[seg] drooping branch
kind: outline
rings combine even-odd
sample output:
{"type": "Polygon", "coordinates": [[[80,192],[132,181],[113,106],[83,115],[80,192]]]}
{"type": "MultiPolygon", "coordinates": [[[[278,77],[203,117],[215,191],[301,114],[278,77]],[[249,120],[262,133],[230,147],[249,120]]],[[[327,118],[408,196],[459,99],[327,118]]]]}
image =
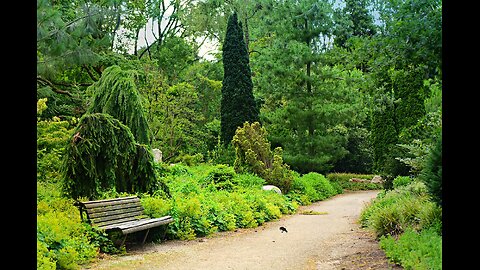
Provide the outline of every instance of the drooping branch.
{"type": "Polygon", "coordinates": [[[73,97],[73,95],[69,92],[65,90],[62,90],[58,88],[50,81],[39,76],[37,76],[37,81],[43,84],[43,85],[47,85],[56,93],[68,95],[68,96],[73,97]]]}
{"type": "Polygon", "coordinates": [[[98,81],[98,78],[95,77],[94,74],[93,74],[88,66],[84,64],[83,66],[82,64],[83,69],[86,71],[90,78],[94,81],[98,81]]]}

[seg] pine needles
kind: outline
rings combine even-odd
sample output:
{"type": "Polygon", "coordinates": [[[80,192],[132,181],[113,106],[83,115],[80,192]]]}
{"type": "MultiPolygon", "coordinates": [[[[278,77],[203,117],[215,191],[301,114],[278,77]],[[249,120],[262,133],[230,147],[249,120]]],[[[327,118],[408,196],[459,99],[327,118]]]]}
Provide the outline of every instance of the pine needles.
{"type": "Polygon", "coordinates": [[[66,158],[64,162],[64,170],[65,176],[64,191],[73,198],[86,197],[93,199],[103,192],[114,190],[118,192],[146,192],[155,187],[156,178],[153,163],[153,157],[146,145],[137,144],[128,127],[108,114],[95,113],[93,114],[85,114],[80,121],[66,148],[66,158]]]}
{"type": "Polygon", "coordinates": [[[154,161],[149,144],[148,124],[144,113],[140,95],[129,71],[123,71],[119,66],[112,66],[105,69],[100,80],[88,89],[94,93],[92,104],[81,118],[68,143],[63,167],[64,179],[64,192],[69,196],[74,198],[85,197],[92,199],[97,198],[101,193],[110,191],[131,193],[142,192],[153,192],[160,189],[169,196],[168,187],[157,179],[154,161]]]}
{"type": "Polygon", "coordinates": [[[90,87],[87,91],[92,91],[94,95],[92,103],[86,113],[106,113],[111,115],[129,127],[137,142],[144,144],[149,144],[149,132],[147,120],[141,102],[141,98],[136,88],[131,72],[123,70],[118,66],[114,65],[105,69],[100,80],[90,87]]]}

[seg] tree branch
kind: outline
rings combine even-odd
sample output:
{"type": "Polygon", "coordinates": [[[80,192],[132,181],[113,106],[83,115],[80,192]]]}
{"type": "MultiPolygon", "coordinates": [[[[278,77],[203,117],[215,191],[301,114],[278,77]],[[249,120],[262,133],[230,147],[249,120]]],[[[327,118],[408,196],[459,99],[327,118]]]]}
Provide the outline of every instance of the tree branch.
{"type": "Polygon", "coordinates": [[[38,76],[37,77],[37,81],[38,81],[44,85],[46,85],[50,86],[53,91],[57,93],[62,94],[69,95],[67,96],[73,97],[73,96],[70,92],[63,90],[57,88],[53,83],[46,79],[42,78],[38,76]]]}

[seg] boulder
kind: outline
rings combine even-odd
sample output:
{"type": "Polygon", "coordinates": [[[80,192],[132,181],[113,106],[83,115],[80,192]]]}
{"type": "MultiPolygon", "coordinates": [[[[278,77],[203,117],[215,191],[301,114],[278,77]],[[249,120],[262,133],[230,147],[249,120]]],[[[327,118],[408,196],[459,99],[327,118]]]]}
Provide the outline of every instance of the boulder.
{"type": "Polygon", "coordinates": [[[272,190],[281,195],[282,194],[281,190],[277,187],[273,185],[264,185],[262,188],[262,189],[267,191],[272,190]]]}
{"type": "Polygon", "coordinates": [[[370,182],[373,183],[383,183],[384,181],[382,177],[377,175],[375,175],[370,182]]]}
{"type": "Polygon", "coordinates": [[[153,149],[152,150],[154,157],[154,161],[157,162],[162,162],[162,159],[163,155],[161,150],[155,148],[153,149]]]}

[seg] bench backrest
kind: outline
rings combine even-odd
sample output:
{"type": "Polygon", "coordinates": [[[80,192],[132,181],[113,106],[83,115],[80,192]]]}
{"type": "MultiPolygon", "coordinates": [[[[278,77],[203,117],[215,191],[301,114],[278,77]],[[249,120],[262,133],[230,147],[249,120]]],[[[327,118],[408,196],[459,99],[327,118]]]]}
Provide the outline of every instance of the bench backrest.
{"type": "Polygon", "coordinates": [[[92,225],[95,225],[101,228],[109,225],[146,218],[144,214],[144,209],[140,203],[140,199],[136,196],[128,197],[111,199],[83,202],[79,202],[82,217],[83,217],[82,212],[86,212],[88,219],[92,225]]]}

